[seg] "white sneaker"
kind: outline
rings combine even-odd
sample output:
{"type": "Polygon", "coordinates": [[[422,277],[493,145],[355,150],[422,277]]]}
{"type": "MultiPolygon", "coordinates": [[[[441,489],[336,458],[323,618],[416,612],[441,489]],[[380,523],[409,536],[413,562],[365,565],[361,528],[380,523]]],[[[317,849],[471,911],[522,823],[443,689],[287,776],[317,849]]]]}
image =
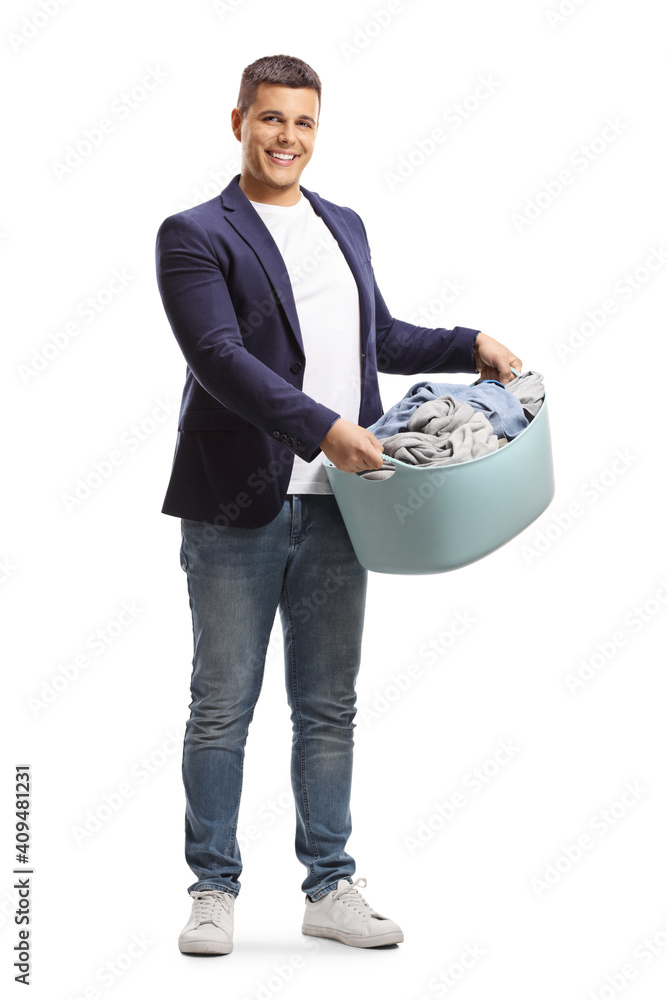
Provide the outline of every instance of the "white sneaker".
{"type": "Polygon", "coordinates": [[[360,883],[364,888],[367,883],[366,878],[359,878],[353,883],[348,879],[338,879],[337,888],[313,903],[306,896],[306,911],[302,928],[302,933],[307,935],[330,938],[355,947],[372,947],[402,942],[404,938],[401,928],[393,921],[380,914],[371,907],[355,887],[360,883]]]}
{"type": "Polygon", "coordinates": [[[233,948],[233,913],[235,896],[228,892],[213,890],[193,890],[189,894],[194,900],[190,919],[179,936],[178,943],[180,952],[187,954],[229,954],[233,948]]]}

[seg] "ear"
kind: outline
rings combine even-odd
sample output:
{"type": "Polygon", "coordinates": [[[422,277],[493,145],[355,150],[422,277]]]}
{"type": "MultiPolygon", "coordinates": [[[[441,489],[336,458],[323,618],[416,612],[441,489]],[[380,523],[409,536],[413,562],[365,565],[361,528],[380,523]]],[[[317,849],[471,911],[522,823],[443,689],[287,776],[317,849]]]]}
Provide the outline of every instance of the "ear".
{"type": "Polygon", "coordinates": [[[239,110],[236,106],[231,113],[231,124],[233,132],[238,141],[241,141],[241,129],[243,118],[239,110]]]}

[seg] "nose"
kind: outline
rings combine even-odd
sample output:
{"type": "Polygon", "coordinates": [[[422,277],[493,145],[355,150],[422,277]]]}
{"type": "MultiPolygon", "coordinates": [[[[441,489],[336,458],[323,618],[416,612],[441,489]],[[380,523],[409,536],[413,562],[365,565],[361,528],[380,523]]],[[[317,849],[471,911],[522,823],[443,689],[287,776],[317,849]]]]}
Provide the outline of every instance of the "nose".
{"type": "Polygon", "coordinates": [[[289,122],[284,122],[279,132],[278,137],[279,141],[288,145],[291,145],[294,139],[296,133],[293,124],[289,122]]]}

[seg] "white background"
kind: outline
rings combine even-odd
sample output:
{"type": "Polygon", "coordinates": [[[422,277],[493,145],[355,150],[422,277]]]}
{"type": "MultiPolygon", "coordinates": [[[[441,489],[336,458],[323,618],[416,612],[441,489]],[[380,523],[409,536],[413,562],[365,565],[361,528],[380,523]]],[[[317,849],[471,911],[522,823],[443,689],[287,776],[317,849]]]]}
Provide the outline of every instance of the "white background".
{"type": "MultiPolygon", "coordinates": [[[[664,625],[667,587],[662,466],[665,252],[664,43],[654,2],[603,0],[558,3],[422,0],[317,6],[304,0],[209,2],[43,0],[52,15],[30,1],[3,5],[3,171],[0,256],[4,279],[2,610],[5,624],[0,915],[2,978],[14,986],[14,766],[32,765],[32,996],[42,998],[210,994],[234,998],[367,996],[370,989],[397,1000],[425,997],[659,998],[667,983],[664,625]],[[176,940],[189,914],[180,757],[189,696],[192,638],[178,520],[159,513],[171,466],[185,365],[162,308],[153,271],[155,234],[165,216],[215,196],[241,167],[229,121],[243,67],[257,57],[283,51],[314,66],[323,81],[322,125],[303,186],[359,212],[367,226],[377,281],[394,316],[404,319],[428,308],[432,325],[477,327],[514,349],[528,368],[545,373],[558,489],[551,507],[519,537],[482,561],[454,573],[417,577],[371,574],[359,699],[350,849],[372,905],[402,924],[406,941],[394,948],[367,951],[301,937],[303,869],[294,856],[289,764],[291,733],[277,626],[247,750],[240,833],[255,825],[258,838],[246,848],[233,955],[206,961],[179,955],[176,940]],[[115,450],[123,459],[88,497],[68,509],[64,497],[115,450]],[[59,178],[54,166],[106,116],[114,130],[59,178]],[[433,664],[419,650],[447,631],[458,612],[475,621],[433,664]],[[460,102],[469,116],[426,156],[414,153],[460,102]],[[99,654],[88,643],[97,629],[113,629],[124,601],[136,616],[99,654]],[[153,69],[160,82],[124,117],[112,110],[153,69]],[[565,679],[593,657],[597,667],[574,694],[565,679]],[[446,823],[435,812],[458,791],[466,801],[446,823]],[[108,304],[104,291],[116,269],[128,283],[108,304]],[[566,356],[557,348],[588,320],[587,333],[566,356]],[[502,767],[492,763],[501,740],[518,748],[502,767]],[[449,279],[466,288],[446,307],[441,294],[449,279]],[[403,692],[395,684],[411,663],[422,671],[403,692]],[[79,309],[89,295],[103,307],[90,323],[79,309]],[[403,156],[414,168],[399,184],[389,183],[403,156]],[[89,664],[63,681],[65,667],[84,653],[89,664]],[[490,97],[473,97],[482,77],[495,83],[490,97]],[[97,811],[105,818],[88,836],[79,832],[97,811]],[[474,793],[468,776],[483,767],[485,784],[474,793]],[[573,182],[558,191],[557,175],[568,168],[573,182]],[[516,225],[539,194],[532,221],[516,225]]],[[[381,376],[385,407],[417,379],[381,376]]]]}

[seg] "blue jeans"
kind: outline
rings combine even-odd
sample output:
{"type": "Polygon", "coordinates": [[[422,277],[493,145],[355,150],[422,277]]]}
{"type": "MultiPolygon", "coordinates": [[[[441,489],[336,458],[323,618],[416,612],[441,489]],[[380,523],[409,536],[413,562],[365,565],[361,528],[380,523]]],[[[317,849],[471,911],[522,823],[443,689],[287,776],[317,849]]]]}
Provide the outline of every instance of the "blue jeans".
{"type": "Polygon", "coordinates": [[[368,573],[357,560],[333,495],[296,494],[288,496],[278,516],[266,526],[250,529],[182,519],[181,567],[186,571],[193,626],[194,646],[190,714],[185,733],[182,767],[186,798],[185,845],[186,862],[198,878],[187,890],[217,889],[238,895],[242,865],[237,833],[246,739],[263,680],[266,653],[277,607],[280,611],[284,639],[286,691],[292,718],[291,780],[296,809],[296,855],[308,871],[301,889],[315,900],[336,888],[338,878],[354,878],[355,862],[345,849],[351,830],[350,800],[356,706],[355,685],[359,666],[368,573]]]}

